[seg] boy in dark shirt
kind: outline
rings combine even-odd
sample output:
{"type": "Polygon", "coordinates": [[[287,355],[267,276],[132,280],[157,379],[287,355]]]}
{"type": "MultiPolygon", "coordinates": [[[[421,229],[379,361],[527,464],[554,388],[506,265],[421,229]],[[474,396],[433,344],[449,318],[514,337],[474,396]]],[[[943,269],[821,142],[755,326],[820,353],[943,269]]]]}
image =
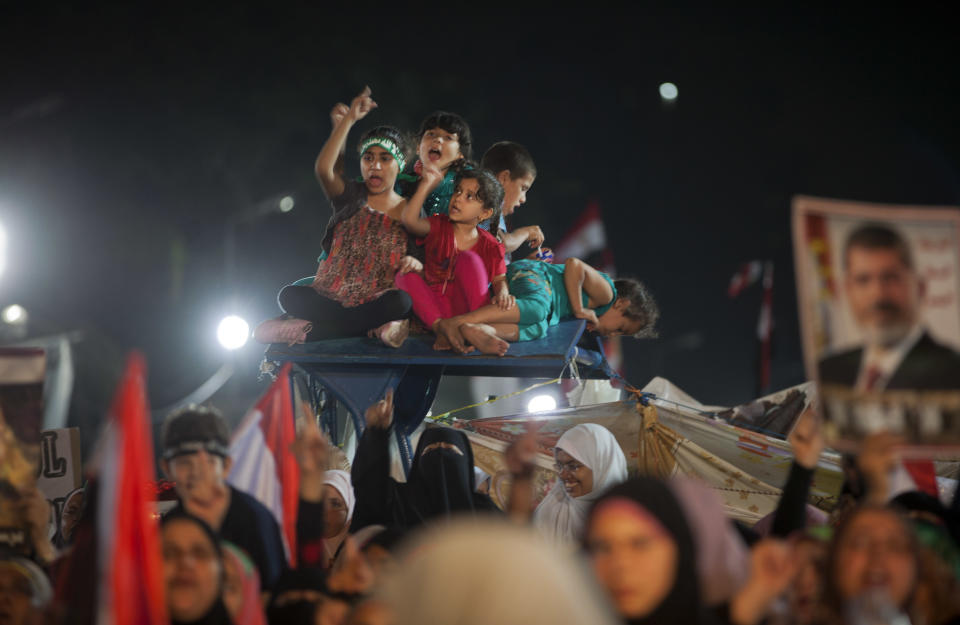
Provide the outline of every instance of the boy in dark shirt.
{"type": "Polygon", "coordinates": [[[225,480],[231,465],[229,454],[229,430],[223,417],[213,409],[191,406],[183,410],[170,414],[164,421],[161,436],[163,451],[161,465],[165,474],[174,482],[179,501],[174,510],[183,509],[207,522],[222,538],[235,544],[246,551],[258,569],[264,590],[271,588],[286,567],[286,556],[278,524],[268,509],[252,496],[227,484],[225,480]]]}

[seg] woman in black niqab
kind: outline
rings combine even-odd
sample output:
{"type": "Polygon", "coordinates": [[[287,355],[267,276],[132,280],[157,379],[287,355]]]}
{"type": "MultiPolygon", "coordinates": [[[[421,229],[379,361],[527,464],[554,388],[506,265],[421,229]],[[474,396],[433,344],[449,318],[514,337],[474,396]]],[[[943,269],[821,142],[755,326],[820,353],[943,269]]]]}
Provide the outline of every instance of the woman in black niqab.
{"type": "Polygon", "coordinates": [[[449,427],[429,427],[421,434],[406,483],[397,482],[389,476],[389,430],[382,427],[368,427],[359,443],[352,470],[352,480],[357,498],[352,527],[380,524],[402,528],[412,528],[424,523],[458,514],[498,510],[488,495],[475,492],[474,459],[469,441],[463,432],[449,427]]]}

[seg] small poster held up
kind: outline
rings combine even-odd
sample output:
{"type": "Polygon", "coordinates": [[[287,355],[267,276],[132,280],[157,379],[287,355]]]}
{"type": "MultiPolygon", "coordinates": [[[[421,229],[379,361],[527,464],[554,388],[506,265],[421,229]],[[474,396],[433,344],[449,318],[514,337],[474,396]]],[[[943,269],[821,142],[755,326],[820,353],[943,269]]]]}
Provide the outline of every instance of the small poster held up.
{"type": "Polygon", "coordinates": [[[32,548],[26,521],[22,516],[21,493],[32,490],[36,484],[40,455],[40,433],[43,416],[43,384],[45,372],[45,354],[42,349],[26,348],[0,348],[0,544],[20,553],[29,553],[32,548]]]}
{"type": "Polygon", "coordinates": [[[904,435],[927,455],[939,448],[953,453],[960,449],[960,210],[952,208],[881,205],[799,196],[792,201],[795,263],[805,364],[808,378],[817,380],[821,389],[821,405],[833,445],[851,448],[867,434],[884,430],[904,435]]]}
{"type": "Polygon", "coordinates": [[[81,488],[82,482],[81,444],[78,428],[62,428],[41,431],[41,464],[37,486],[50,504],[52,517],[50,537],[58,547],[69,542],[83,506],[84,493],[81,488]]]}

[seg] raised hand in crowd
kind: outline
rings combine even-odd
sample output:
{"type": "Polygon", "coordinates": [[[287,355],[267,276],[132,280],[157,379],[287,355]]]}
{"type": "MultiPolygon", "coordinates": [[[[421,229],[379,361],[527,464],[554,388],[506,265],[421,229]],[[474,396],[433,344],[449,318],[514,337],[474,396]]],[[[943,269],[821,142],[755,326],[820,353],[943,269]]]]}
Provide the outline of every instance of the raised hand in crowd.
{"type": "Polygon", "coordinates": [[[529,424],[526,431],[519,437],[512,442],[505,452],[506,467],[512,478],[510,493],[507,507],[507,511],[511,519],[517,522],[525,523],[530,521],[533,510],[533,479],[535,466],[534,461],[537,451],[537,429],[529,424]]]}
{"type": "Polygon", "coordinates": [[[421,179],[420,184],[421,188],[424,188],[428,193],[437,187],[444,178],[444,174],[442,170],[434,164],[429,162],[422,164],[421,179]]]}
{"type": "Polygon", "coordinates": [[[825,442],[819,417],[811,410],[806,410],[799,418],[793,430],[788,437],[796,462],[803,467],[811,470],[815,468],[825,447],[825,442]]]}
{"type": "Polygon", "coordinates": [[[346,116],[350,111],[350,107],[343,103],[338,103],[334,105],[330,113],[331,122],[333,126],[337,126],[346,116]]]}
{"type": "Polygon", "coordinates": [[[325,434],[321,432],[314,418],[310,416],[301,422],[301,426],[296,439],[292,446],[292,451],[296,459],[300,472],[300,499],[311,502],[322,502],[324,479],[330,453],[331,443],[325,434]]]}
{"type": "Polygon", "coordinates": [[[344,541],[342,551],[336,560],[333,568],[327,580],[327,587],[334,592],[348,594],[362,594],[370,591],[375,580],[374,572],[352,537],[348,536],[344,541]]]}
{"type": "Polygon", "coordinates": [[[863,477],[865,484],[865,503],[882,505],[886,503],[889,490],[891,474],[899,461],[898,447],[902,446],[906,441],[901,436],[887,432],[879,432],[871,435],[864,439],[856,458],[856,464],[863,477]]]}
{"type": "Polygon", "coordinates": [[[345,182],[343,177],[345,148],[347,136],[352,126],[378,106],[372,98],[370,88],[366,85],[362,92],[354,98],[349,106],[339,102],[332,107],[330,116],[333,127],[330,136],[323,146],[315,162],[315,173],[329,198],[338,196],[345,191],[345,182]]]}
{"type": "Polygon", "coordinates": [[[371,90],[369,86],[365,86],[363,90],[352,100],[346,116],[350,121],[354,123],[362,119],[379,105],[371,97],[371,90]]]}
{"type": "Polygon", "coordinates": [[[774,539],[765,539],[756,543],[752,548],[750,562],[751,566],[750,575],[746,583],[737,593],[730,605],[730,620],[737,625],[756,625],[768,614],[773,601],[787,590],[797,572],[791,548],[786,542],[774,539]]]}
{"type": "Polygon", "coordinates": [[[392,389],[388,389],[383,399],[371,405],[366,411],[365,416],[367,427],[386,429],[391,425],[393,417],[393,400],[394,392],[392,389]]]}

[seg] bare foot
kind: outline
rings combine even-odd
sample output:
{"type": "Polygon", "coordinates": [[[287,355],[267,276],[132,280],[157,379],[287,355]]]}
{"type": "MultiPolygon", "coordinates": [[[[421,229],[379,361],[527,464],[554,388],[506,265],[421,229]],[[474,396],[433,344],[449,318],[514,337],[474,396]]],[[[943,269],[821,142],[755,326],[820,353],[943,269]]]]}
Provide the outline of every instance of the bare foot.
{"type": "Polygon", "coordinates": [[[434,331],[438,337],[437,341],[442,344],[441,339],[446,341],[450,348],[460,353],[467,353],[467,346],[458,329],[458,324],[452,319],[439,319],[434,325],[434,331]]]}
{"type": "Polygon", "coordinates": [[[476,324],[468,323],[460,326],[460,332],[466,340],[484,354],[503,356],[507,351],[509,347],[509,343],[497,337],[494,330],[491,326],[484,324],[476,324]]]}

